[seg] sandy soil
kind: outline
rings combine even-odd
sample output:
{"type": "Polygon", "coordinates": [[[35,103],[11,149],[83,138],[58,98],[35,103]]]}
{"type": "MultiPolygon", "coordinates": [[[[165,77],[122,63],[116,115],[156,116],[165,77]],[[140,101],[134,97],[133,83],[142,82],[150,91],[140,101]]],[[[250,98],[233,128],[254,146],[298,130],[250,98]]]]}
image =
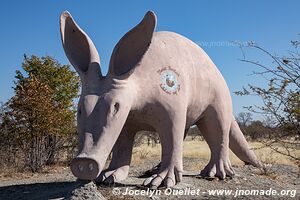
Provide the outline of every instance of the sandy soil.
{"type": "Polygon", "coordinates": [[[45,168],[42,172],[35,174],[22,174],[0,175],[0,199],[70,199],[300,199],[300,179],[297,173],[297,168],[286,165],[274,165],[272,169],[275,172],[267,176],[261,175],[260,171],[250,166],[234,166],[237,175],[233,179],[229,179],[221,181],[216,179],[209,180],[200,178],[197,175],[200,171],[193,171],[195,163],[202,166],[208,161],[199,158],[184,158],[184,168],[188,170],[184,172],[183,182],[176,186],[171,190],[161,190],[161,195],[157,192],[152,197],[148,188],[142,188],[141,184],[145,178],[138,178],[144,171],[154,166],[156,162],[149,160],[144,161],[143,163],[135,164],[131,167],[129,178],[120,183],[116,183],[113,187],[97,186],[91,183],[76,181],[76,179],[71,173],[68,167],[63,167],[45,168]],[[280,193],[283,190],[290,190],[288,195],[242,195],[234,196],[238,187],[238,193],[243,194],[240,190],[244,190],[243,192],[251,192],[246,190],[265,190],[270,191],[275,190],[280,193]],[[232,195],[219,195],[219,196],[208,194],[211,189],[220,190],[232,190],[232,195]],[[127,190],[132,192],[141,193],[138,195],[121,195],[127,190]],[[180,191],[186,194],[191,194],[193,190],[195,195],[188,195],[180,194],[180,191]],[[297,194],[292,192],[297,189],[297,194]],[[169,195],[169,192],[177,193],[169,195]]]}

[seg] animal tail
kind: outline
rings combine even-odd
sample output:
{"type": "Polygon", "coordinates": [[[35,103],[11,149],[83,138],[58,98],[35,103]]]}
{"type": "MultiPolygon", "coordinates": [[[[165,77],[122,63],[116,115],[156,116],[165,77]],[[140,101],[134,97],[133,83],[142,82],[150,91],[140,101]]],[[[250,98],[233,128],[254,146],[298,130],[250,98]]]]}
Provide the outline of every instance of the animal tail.
{"type": "Polygon", "coordinates": [[[235,120],[234,116],[233,118],[230,129],[229,140],[229,146],[232,151],[236,156],[247,164],[250,164],[258,168],[264,168],[264,166],[257,158],[253,150],[251,150],[242,132],[239,127],[239,126],[235,120]]]}

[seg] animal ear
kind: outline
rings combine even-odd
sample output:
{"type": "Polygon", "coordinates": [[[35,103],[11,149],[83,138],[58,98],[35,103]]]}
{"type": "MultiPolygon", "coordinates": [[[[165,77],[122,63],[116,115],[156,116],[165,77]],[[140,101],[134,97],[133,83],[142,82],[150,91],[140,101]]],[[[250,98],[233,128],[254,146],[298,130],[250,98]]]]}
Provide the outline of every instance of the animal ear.
{"type": "Polygon", "coordinates": [[[148,11],[145,15],[142,21],[136,26],[124,35],[117,44],[114,49],[111,57],[109,71],[113,74],[119,76],[125,74],[130,71],[136,66],[143,56],[147,50],[151,42],[153,34],[155,30],[156,24],[156,16],[153,11],[148,11]]]}
{"type": "Polygon", "coordinates": [[[60,20],[60,27],[61,37],[64,49],[67,56],[70,62],[74,67],[79,74],[79,75],[83,75],[87,72],[89,68],[93,68],[93,71],[97,71],[101,76],[100,63],[100,59],[97,51],[93,43],[86,33],[78,26],[68,11],[64,11],[61,15],[60,20]]]}

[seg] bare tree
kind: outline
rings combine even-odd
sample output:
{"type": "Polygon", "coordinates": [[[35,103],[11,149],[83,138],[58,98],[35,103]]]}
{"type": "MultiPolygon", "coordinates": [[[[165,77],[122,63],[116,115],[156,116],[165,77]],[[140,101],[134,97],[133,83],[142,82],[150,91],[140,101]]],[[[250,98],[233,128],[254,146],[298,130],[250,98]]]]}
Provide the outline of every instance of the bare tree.
{"type": "Polygon", "coordinates": [[[265,142],[265,145],[271,148],[278,153],[285,155],[293,159],[298,165],[300,168],[300,156],[295,150],[300,150],[300,142],[296,139],[300,134],[300,54],[297,48],[300,42],[292,41],[293,50],[288,52],[287,55],[279,56],[271,53],[255,43],[251,42],[247,45],[240,45],[244,56],[241,61],[257,66],[259,70],[252,73],[255,76],[260,76],[265,79],[266,85],[264,86],[258,86],[250,84],[241,91],[236,92],[237,95],[254,95],[259,97],[262,101],[262,105],[253,105],[246,107],[250,112],[260,114],[268,118],[268,123],[272,122],[272,126],[274,129],[274,138],[265,142]],[[246,59],[245,53],[247,49],[257,50],[258,52],[263,54],[266,58],[265,62],[257,61],[249,59],[246,59]]]}
{"type": "Polygon", "coordinates": [[[243,112],[239,113],[237,117],[236,118],[236,119],[240,126],[246,127],[247,126],[251,124],[252,120],[252,114],[248,112],[243,112]]]}

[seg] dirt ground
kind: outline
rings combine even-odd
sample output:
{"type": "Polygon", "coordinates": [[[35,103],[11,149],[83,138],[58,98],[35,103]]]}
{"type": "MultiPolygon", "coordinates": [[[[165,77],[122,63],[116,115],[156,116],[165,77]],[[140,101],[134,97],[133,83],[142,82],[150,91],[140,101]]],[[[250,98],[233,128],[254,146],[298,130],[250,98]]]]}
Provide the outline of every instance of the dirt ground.
{"type": "MultiPolygon", "coordinates": [[[[234,178],[221,181],[216,179],[210,180],[200,178],[196,176],[199,172],[195,171],[187,171],[184,173],[183,182],[176,186],[172,190],[160,190],[162,194],[156,193],[153,197],[147,189],[140,186],[145,178],[137,178],[143,171],[155,165],[152,161],[147,161],[142,165],[131,166],[129,178],[120,183],[116,183],[114,187],[96,186],[92,183],[88,184],[84,182],[80,182],[75,180],[68,167],[57,167],[54,169],[45,169],[46,171],[36,174],[21,174],[10,177],[0,177],[0,199],[68,199],[103,199],[103,197],[107,199],[300,199],[300,180],[295,176],[297,169],[290,166],[280,165],[272,167],[276,173],[269,175],[261,175],[258,170],[250,166],[235,166],[234,168],[237,174],[234,178]],[[264,190],[269,191],[275,190],[279,193],[283,190],[289,190],[289,195],[245,195],[246,190],[264,190]],[[232,195],[212,195],[208,193],[211,190],[232,190],[232,195]],[[126,189],[132,192],[126,195],[118,193],[125,193],[126,189]],[[178,194],[178,190],[186,193],[191,195],[178,194]],[[293,190],[297,190],[296,194],[292,193],[293,190]],[[239,195],[235,195],[238,188],[239,195]],[[168,193],[174,192],[174,195],[168,193]],[[131,193],[140,193],[135,195],[131,193]],[[141,191],[145,191],[144,195],[141,191]],[[194,195],[191,191],[195,191],[194,195]],[[243,191],[244,195],[240,192],[243,191]]],[[[189,165],[196,162],[204,162],[200,159],[194,159],[188,158],[184,160],[185,165],[189,165]]]]}
{"type": "MultiPolygon", "coordinates": [[[[300,181],[298,167],[288,164],[283,164],[281,159],[271,167],[272,174],[264,175],[257,169],[251,166],[246,166],[233,160],[233,165],[236,175],[233,179],[227,179],[222,181],[215,179],[204,179],[197,176],[199,172],[208,162],[208,155],[197,156],[190,150],[184,153],[184,168],[185,170],[182,182],[171,189],[163,189],[156,191],[141,187],[144,178],[138,178],[144,172],[157,164],[159,160],[159,151],[153,150],[153,147],[149,152],[140,147],[134,150],[133,155],[133,160],[129,176],[126,180],[115,184],[114,187],[98,186],[92,183],[77,181],[67,166],[58,166],[45,168],[40,172],[35,174],[27,173],[0,173],[0,200],[11,199],[28,199],[32,200],[39,199],[129,199],[212,199],[300,199],[300,181]]],[[[187,145],[193,149],[191,144],[187,145]]]]}

